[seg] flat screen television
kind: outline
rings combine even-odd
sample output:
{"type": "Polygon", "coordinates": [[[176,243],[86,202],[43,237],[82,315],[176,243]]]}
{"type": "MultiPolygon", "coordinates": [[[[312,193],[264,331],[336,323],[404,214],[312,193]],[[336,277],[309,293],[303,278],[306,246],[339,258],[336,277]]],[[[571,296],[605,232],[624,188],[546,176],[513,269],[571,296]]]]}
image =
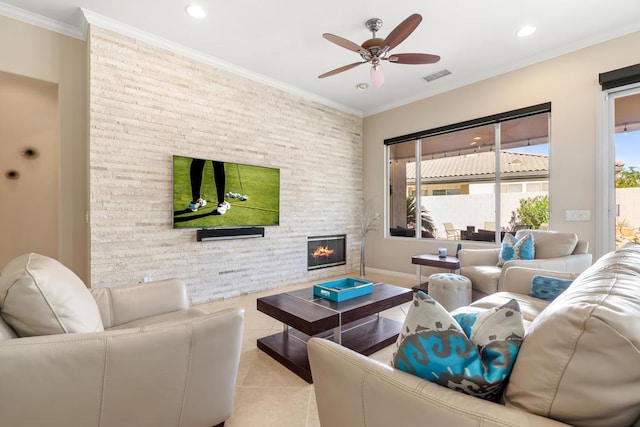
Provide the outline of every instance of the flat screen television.
{"type": "Polygon", "coordinates": [[[173,228],[207,228],[269,226],[279,225],[279,204],[280,170],[275,168],[180,156],[173,155],[173,228]]]}

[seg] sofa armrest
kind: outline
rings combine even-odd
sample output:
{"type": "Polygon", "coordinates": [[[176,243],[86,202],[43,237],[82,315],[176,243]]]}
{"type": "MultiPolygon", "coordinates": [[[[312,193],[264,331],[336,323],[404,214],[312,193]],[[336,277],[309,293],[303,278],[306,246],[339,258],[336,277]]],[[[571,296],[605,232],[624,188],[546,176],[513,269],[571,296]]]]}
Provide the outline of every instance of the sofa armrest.
{"type": "Polygon", "coordinates": [[[90,291],[98,305],[105,329],[139,319],[174,311],[187,309],[189,305],[184,281],[177,279],[162,280],[131,285],[103,288],[91,288],[90,291]]]}
{"type": "Polygon", "coordinates": [[[517,266],[513,266],[506,269],[500,282],[500,291],[509,292],[527,295],[530,293],[533,276],[537,275],[541,275],[553,277],[561,279],[575,279],[580,273],[563,272],[517,266]]]}
{"type": "Polygon", "coordinates": [[[309,356],[321,425],[331,426],[368,427],[427,425],[439,426],[522,426],[526,425],[547,426],[562,426],[566,424],[463,394],[397,370],[324,339],[312,338],[308,344],[309,356]]]}
{"type": "Polygon", "coordinates": [[[500,248],[488,248],[486,249],[461,249],[458,253],[458,258],[459,258],[461,267],[468,266],[474,266],[497,265],[500,251],[500,248]]]}
{"type": "Polygon", "coordinates": [[[498,285],[498,291],[503,291],[508,290],[504,287],[506,282],[505,277],[508,269],[515,267],[524,267],[532,269],[544,270],[578,274],[590,267],[592,258],[590,253],[584,254],[570,255],[561,257],[545,259],[521,260],[512,260],[508,261],[503,265],[500,279],[498,285]]]}
{"type": "Polygon", "coordinates": [[[588,253],[589,245],[588,241],[582,240],[578,240],[573,252],[574,255],[580,254],[584,254],[588,253]]]}
{"type": "Polygon", "coordinates": [[[143,327],[91,333],[64,334],[14,339],[0,342],[0,411],[3,425],[20,426],[48,425],[98,427],[134,426],[217,425],[231,416],[242,338],[243,309],[235,308],[183,321],[161,323],[143,327]]]}

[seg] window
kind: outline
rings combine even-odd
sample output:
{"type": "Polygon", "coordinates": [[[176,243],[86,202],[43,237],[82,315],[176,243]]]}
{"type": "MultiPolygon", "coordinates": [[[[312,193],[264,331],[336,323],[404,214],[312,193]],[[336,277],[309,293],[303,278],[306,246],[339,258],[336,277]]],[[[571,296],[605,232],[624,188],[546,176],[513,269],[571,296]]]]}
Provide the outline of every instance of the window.
{"type": "Polygon", "coordinates": [[[514,184],[502,184],[501,187],[501,191],[504,193],[519,193],[523,192],[523,183],[518,183],[514,184]]]}
{"type": "Polygon", "coordinates": [[[386,140],[389,169],[388,221],[391,236],[444,239],[459,235],[461,239],[493,241],[506,231],[513,231],[524,226],[536,229],[542,224],[548,224],[549,136],[550,103],[397,138],[386,140]]]}
{"type": "MultiPolygon", "coordinates": [[[[433,189],[432,194],[432,195],[436,196],[437,195],[456,195],[461,194],[461,189],[459,188],[450,188],[446,189],[433,189]]],[[[423,192],[424,195],[429,195],[425,192],[423,192]]]]}

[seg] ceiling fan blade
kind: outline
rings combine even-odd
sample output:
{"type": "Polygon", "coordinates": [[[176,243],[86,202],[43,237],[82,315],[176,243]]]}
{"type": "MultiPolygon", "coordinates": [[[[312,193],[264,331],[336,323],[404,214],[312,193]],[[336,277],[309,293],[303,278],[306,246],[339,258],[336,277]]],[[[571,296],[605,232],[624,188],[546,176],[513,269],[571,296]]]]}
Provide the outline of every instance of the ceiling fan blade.
{"type": "Polygon", "coordinates": [[[407,18],[401,23],[397,26],[391,32],[386,38],[382,46],[388,46],[387,50],[391,50],[407,38],[417,27],[420,23],[422,19],[421,15],[417,14],[413,14],[407,18]]]}
{"type": "Polygon", "coordinates": [[[359,52],[365,50],[361,46],[353,42],[333,34],[328,33],[324,33],[323,36],[326,39],[342,47],[355,52],[359,52]]]}
{"type": "Polygon", "coordinates": [[[366,62],[367,61],[362,61],[343,66],[325,73],[317,77],[319,78],[323,78],[331,76],[348,70],[353,68],[366,62]]]}
{"type": "Polygon", "coordinates": [[[387,59],[390,63],[409,64],[429,64],[438,62],[440,60],[440,56],[436,55],[419,53],[405,53],[403,54],[391,54],[387,59]]]}

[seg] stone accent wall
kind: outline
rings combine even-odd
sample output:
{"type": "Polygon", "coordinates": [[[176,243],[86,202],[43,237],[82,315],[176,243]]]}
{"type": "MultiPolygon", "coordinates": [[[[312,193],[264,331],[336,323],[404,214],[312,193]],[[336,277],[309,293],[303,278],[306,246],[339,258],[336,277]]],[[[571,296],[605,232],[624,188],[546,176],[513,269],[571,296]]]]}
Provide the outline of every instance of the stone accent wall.
{"type": "Polygon", "coordinates": [[[358,271],[359,245],[358,214],[362,208],[363,176],[362,119],[180,55],[92,25],[88,41],[90,52],[90,160],[90,193],[91,287],[105,287],[140,282],[148,273],[154,280],[176,276],[186,281],[192,304],[358,271]],[[196,229],[172,229],[172,158],[174,154],[280,168],[280,226],[266,227],[265,238],[196,242],[196,229]],[[307,273],[307,236],[347,233],[347,265],[307,273]]]}

